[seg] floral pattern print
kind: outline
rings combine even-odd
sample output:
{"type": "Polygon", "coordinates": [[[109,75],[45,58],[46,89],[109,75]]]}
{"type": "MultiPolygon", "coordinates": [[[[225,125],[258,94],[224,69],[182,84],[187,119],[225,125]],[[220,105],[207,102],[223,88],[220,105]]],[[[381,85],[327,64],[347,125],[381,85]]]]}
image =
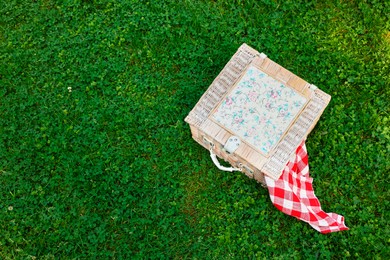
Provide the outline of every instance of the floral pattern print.
{"type": "Polygon", "coordinates": [[[296,116],[304,106],[307,100],[295,91],[256,68],[251,65],[243,77],[225,99],[222,101],[213,114],[213,118],[222,125],[265,154],[267,154],[273,149],[296,116]]]}

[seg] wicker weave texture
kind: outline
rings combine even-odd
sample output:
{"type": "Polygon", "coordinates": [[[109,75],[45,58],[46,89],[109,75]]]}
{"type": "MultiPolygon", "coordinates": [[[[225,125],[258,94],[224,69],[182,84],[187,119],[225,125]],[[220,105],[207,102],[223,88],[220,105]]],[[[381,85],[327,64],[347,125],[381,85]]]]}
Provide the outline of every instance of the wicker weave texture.
{"type": "Polygon", "coordinates": [[[282,172],[286,164],[295,151],[298,146],[307,136],[314,127],[330,100],[330,96],[318,88],[302,79],[244,43],[233,56],[203,95],[195,106],[186,118],[185,121],[190,124],[191,132],[194,139],[208,150],[212,144],[217,156],[227,161],[234,167],[239,168],[248,176],[264,184],[264,173],[274,179],[278,179],[282,172]],[[223,147],[226,142],[232,135],[237,135],[230,129],[228,129],[214,120],[212,116],[216,109],[226,97],[236,86],[247,70],[249,66],[254,66],[269,76],[305,97],[308,101],[272,150],[269,154],[265,155],[256,147],[252,146],[243,139],[241,145],[233,154],[229,154],[224,151],[223,147]]]}

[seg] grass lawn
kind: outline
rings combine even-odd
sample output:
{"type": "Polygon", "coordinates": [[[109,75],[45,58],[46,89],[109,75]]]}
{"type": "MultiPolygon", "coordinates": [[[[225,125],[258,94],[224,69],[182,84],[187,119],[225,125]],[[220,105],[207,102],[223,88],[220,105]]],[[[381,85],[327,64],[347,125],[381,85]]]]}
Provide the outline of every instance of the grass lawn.
{"type": "Polygon", "coordinates": [[[390,205],[389,182],[390,160],[390,2],[377,0],[367,1],[288,1],[274,0],[223,1],[51,0],[3,0],[0,6],[0,259],[150,259],[155,258],[236,259],[334,259],[347,258],[390,259],[390,205]],[[325,211],[344,214],[349,231],[322,235],[305,223],[279,212],[271,203],[266,188],[241,174],[220,172],[211,162],[208,152],[193,141],[185,117],[236,50],[244,42],[331,95],[332,99],[324,114],[306,142],[315,191],[325,211]]]}

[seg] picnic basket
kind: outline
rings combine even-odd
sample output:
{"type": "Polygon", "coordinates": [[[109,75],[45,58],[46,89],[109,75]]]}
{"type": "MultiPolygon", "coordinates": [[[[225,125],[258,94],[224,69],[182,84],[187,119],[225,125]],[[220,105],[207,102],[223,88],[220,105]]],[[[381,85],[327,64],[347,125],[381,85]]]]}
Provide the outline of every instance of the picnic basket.
{"type": "Polygon", "coordinates": [[[307,82],[270,59],[264,54],[259,52],[243,43],[206,91],[185,119],[189,125],[193,139],[201,145],[210,151],[211,159],[218,168],[225,171],[239,171],[265,185],[264,174],[276,180],[280,177],[287,163],[295,153],[296,149],[312,130],[329,102],[331,97],[314,85],[307,82]],[[218,157],[230,163],[231,167],[222,166],[219,162],[218,157]]]}

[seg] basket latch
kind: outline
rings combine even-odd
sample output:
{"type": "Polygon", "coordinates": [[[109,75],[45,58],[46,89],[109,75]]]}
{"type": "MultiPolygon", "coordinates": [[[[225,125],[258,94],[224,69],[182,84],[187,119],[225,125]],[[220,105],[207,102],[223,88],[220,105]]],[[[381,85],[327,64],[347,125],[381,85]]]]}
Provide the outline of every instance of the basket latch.
{"type": "Polygon", "coordinates": [[[227,141],[224,146],[223,149],[229,154],[231,154],[235,152],[240,145],[241,144],[241,140],[236,136],[231,136],[227,141]]]}

